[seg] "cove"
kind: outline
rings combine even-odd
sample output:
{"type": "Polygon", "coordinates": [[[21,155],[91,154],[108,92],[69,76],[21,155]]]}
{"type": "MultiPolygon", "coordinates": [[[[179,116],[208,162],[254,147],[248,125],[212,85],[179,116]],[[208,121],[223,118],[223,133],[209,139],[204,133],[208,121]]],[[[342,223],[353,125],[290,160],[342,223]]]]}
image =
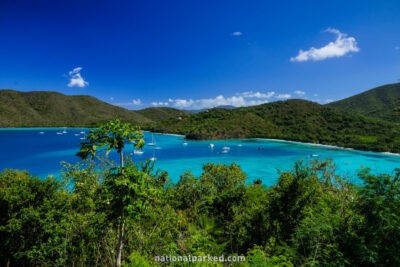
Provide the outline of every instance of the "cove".
{"type": "MultiPolygon", "coordinates": [[[[394,168],[400,168],[400,156],[338,148],[282,141],[257,139],[197,141],[184,140],[183,136],[158,134],[153,134],[146,132],[145,137],[146,143],[155,142],[155,146],[145,146],[143,154],[133,154],[133,145],[127,145],[124,153],[133,157],[134,161],[143,161],[147,158],[156,157],[155,168],[168,171],[173,182],[177,182],[180,175],[189,170],[195,175],[200,175],[204,164],[209,162],[227,164],[235,163],[240,165],[249,177],[248,182],[257,179],[261,179],[265,185],[273,185],[278,177],[278,170],[285,171],[292,169],[295,162],[301,159],[307,160],[316,159],[331,159],[336,165],[338,174],[346,175],[351,180],[356,181],[356,171],[362,167],[369,167],[373,173],[393,173],[394,168]]],[[[50,174],[57,175],[62,166],[60,162],[65,161],[73,164],[81,160],[74,155],[79,151],[79,144],[90,129],[68,128],[26,128],[22,129],[0,129],[0,171],[6,168],[17,169],[23,169],[41,177],[45,177],[50,174]]],[[[118,160],[117,154],[110,152],[110,159],[118,160]]]]}

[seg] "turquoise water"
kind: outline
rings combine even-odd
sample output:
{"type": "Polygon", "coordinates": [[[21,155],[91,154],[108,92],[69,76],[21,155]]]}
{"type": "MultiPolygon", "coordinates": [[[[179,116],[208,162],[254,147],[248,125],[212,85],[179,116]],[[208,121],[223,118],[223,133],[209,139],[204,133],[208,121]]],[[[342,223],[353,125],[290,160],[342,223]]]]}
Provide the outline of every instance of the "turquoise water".
{"type": "MultiPolygon", "coordinates": [[[[302,159],[331,159],[337,164],[337,171],[350,177],[355,177],[356,172],[361,166],[368,167],[375,173],[392,173],[395,168],[400,168],[400,156],[376,153],[287,142],[254,139],[219,141],[187,141],[181,136],[154,134],[156,146],[146,146],[142,155],[131,155],[136,161],[143,161],[147,158],[156,157],[156,168],[168,171],[172,180],[176,182],[181,174],[189,170],[196,175],[201,174],[202,165],[209,162],[229,164],[234,162],[240,165],[249,176],[249,181],[260,178],[267,185],[275,184],[278,175],[278,170],[288,170],[292,168],[295,161],[302,159]],[[224,145],[230,147],[229,153],[222,153],[224,145]],[[214,148],[210,148],[209,144],[214,144],[214,148]]],[[[50,174],[56,174],[61,168],[60,162],[65,161],[72,163],[79,162],[79,158],[75,156],[79,149],[78,144],[89,129],[40,128],[30,129],[0,129],[0,170],[6,168],[25,169],[36,175],[44,177],[50,174]],[[60,134],[64,129],[66,133],[60,134]]],[[[134,151],[132,145],[128,145],[124,154],[130,154],[134,151]]],[[[145,133],[146,143],[151,142],[151,133],[145,133]]],[[[111,159],[118,160],[116,153],[110,153],[111,159]]]]}

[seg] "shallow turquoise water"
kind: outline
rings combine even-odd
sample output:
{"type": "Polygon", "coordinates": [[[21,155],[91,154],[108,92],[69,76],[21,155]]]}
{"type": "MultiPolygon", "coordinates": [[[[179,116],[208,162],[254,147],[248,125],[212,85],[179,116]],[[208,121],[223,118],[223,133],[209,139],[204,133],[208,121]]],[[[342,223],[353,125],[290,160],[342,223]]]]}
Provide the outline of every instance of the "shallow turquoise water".
{"type": "MultiPolygon", "coordinates": [[[[287,142],[253,139],[221,141],[186,141],[180,136],[153,134],[156,142],[156,147],[146,146],[142,155],[132,155],[136,161],[141,161],[154,155],[157,159],[155,167],[168,171],[172,179],[175,183],[181,174],[189,170],[196,175],[201,174],[202,165],[209,162],[229,164],[234,162],[240,165],[249,176],[249,181],[259,178],[267,185],[275,184],[278,175],[277,170],[288,170],[292,168],[295,161],[302,159],[331,159],[337,164],[337,171],[350,177],[355,177],[356,172],[361,166],[368,167],[375,173],[391,173],[396,168],[400,168],[400,156],[376,153],[287,142]],[[229,153],[221,153],[224,146],[230,147],[229,153]],[[214,148],[210,148],[209,144],[214,144],[214,148]],[[312,158],[311,155],[319,155],[312,158]]],[[[7,168],[25,169],[34,174],[44,177],[49,174],[56,174],[61,168],[60,161],[66,161],[72,163],[80,161],[75,155],[79,148],[78,144],[83,136],[80,132],[87,132],[89,129],[65,129],[68,133],[60,134],[64,129],[46,128],[38,128],[34,129],[0,129],[0,170],[7,168]]],[[[129,154],[133,152],[133,145],[128,145],[124,154],[129,154]]],[[[151,134],[145,133],[147,143],[151,141],[151,134]]],[[[116,153],[110,153],[112,159],[118,160],[116,153]]]]}

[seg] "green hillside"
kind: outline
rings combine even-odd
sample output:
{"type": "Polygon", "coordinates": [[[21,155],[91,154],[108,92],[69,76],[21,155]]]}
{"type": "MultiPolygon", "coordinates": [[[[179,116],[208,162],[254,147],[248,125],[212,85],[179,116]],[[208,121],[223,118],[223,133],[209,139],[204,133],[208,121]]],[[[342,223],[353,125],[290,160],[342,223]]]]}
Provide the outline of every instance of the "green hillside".
{"type": "Polygon", "coordinates": [[[392,110],[400,105],[400,82],[395,84],[390,84],[378,87],[348,98],[328,104],[328,106],[349,112],[353,112],[365,115],[390,121],[400,122],[400,114],[392,111],[392,110]]]}
{"type": "Polygon", "coordinates": [[[0,90],[0,127],[44,127],[67,126],[71,127],[82,126],[94,126],[99,123],[110,119],[117,118],[136,124],[142,125],[177,116],[183,112],[175,109],[167,108],[153,108],[136,111],[129,110],[106,103],[90,96],[82,95],[69,96],[55,92],[44,92],[40,91],[28,92],[22,92],[11,90],[0,90]]]}
{"type": "Polygon", "coordinates": [[[287,100],[255,106],[239,108],[231,110],[217,108],[196,114],[185,115],[180,119],[171,119],[158,123],[153,127],[153,131],[183,134],[188,138],[197,140],[208,139],[253,138],[271,138],[336,145],[374,151],[400,151],[400,129],[398,124],[388,122],[342,111],[304,100],[287,100]]]}

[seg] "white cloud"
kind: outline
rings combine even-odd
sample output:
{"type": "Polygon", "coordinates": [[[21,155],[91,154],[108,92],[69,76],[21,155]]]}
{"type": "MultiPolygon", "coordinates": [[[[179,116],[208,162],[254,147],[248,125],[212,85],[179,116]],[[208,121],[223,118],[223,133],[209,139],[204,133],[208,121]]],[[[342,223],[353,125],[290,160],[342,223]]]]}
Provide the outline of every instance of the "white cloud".
{"type": "Polygon", "coordinates": [[[154,106],[167,106],[170,104],[168,102],[164,102],[160,101],[161,102],[152,102],[151,104],[154,106]]]}
{"type": "Polygon", "coordinates": [[[237,32],[233,32],[232,35],[235,36],[241,36],[243,33],[239,31],[235,31],[237,32]]]}
{"type": "Polygon", "coordinates": [[[291,95],[289,94],[281,94],[274,96],[279,99],[286,99],[291,98],[291,95]]]}
{"type": "Polygon", "coordinates": [[[297,56],[290,59],[290,61],[295,62],[295,61],[299,62],[311,60],[316,61],[323,60],[329,58],[336,57],[340,57],[345,55],[351,52],[358,52],[359,50],[355,37],[347,37],[347,34],[343,33],[336,29],[328,28],[325,32],[330,32],[336,34],[337,36],[336,40],[320,48],[311,47],[309,50],[304,51],[300,50],[297,56]]]}
{"type": "Polygon", "coordinates": [[[77,67],[70,71],[69,72],[70,83],[66,86],[71,87],[80,87],[82,88],[88,86],[89,84],[88,82],[84,80],[80,73],[80,72],[82,69],[82,67],[77,67]]]}
{"type": "Polygon", "coordinates": [[[271,91],[271,92],[264,93],[249,91],[245,92],[236,94],[245,98],[270,98],[275,95],[275,92],[271,91]]]}
{"type": "Polygon", "coordinates": [[[133,105],[141,105],[141,100],[139,99],[133,99],[132,102],[133,105]]]}
{"type": "Polygon", "coordinates": [[[110,97],[110,100],[113,101],[114,101],[114,97],[110,97]]]}
{"type": "Polygon", "coordinates": [[[333,99],[327,99],[323,102],[328,103],[330,103],[334,101],[333,99]]]}
{"type": "Polygon", "coordinates": [[[248,91],[246,92],[238,93],[231,97],[227,97],[220,95],[214,98],[196,99],[197,100],[189,99],[169,99],[168,102],[173,106],[177,108],[184,109],[203,109],[215,107],[220,106],[232,106],[237,107],[246,106],[259,105],[264,103],[268,103],[271,98],[275,95],[275,92],[268,92],[264,93],[258,92],[248,91]]]}
{"type": "MultiPolygon", "coordinates": [[[[130,102],[129,102],[113,103],[113,105],[128,107],[133,106],[138,106],[142,105],[141,99],[137,98],[139,99],[134,99],[130,102]]],[[[111,99],[114,100],[114,99],[115,98],[111,99]]]]}
{"type": "Polygon", "coordinates": [[[304,96],[306,93],[303,91],[297,90],[293,93],[299,96],[304,96]]]}
{"type": "Polygon", "coordinates": [[[315,94],[312,96],[317,97],[318,97],[318,94],[315,94]]]}

